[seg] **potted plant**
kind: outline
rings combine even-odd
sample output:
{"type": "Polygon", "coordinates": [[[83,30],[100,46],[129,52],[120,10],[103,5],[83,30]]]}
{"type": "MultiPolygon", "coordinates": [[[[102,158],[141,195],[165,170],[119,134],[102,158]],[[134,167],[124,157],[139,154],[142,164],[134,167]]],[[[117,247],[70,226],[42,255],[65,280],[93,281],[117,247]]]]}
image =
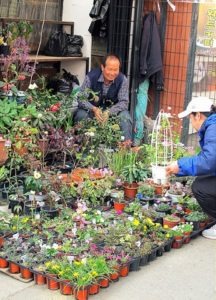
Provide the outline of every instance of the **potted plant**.
{"type": "Polygon", "coordinates": [[[112,191],[110,195],[114,203],[114,208],[116,212],[123,212],[126,205],[126,203],[124,199],[124,191],[118,190],[114,191],[112,191]]]}
{"type": "Polygon", "coordinates": [[[192,222],[193,226],[193,231],[199,230],[200,226],[200,222],[205,221],[207,218],[206,214],[202,212],[198,211],[192,211],[192,212],[188,214],[185,218],[186,221],[188,222],[192,222]]]}
{"type": "Polygon", "coordinates": [[[163,219],[163,226],[168,226],[169,228],[173,228],[175,226],[179,224],[180,220],[180,218],[174,215],[166,215],[163,219]]]}

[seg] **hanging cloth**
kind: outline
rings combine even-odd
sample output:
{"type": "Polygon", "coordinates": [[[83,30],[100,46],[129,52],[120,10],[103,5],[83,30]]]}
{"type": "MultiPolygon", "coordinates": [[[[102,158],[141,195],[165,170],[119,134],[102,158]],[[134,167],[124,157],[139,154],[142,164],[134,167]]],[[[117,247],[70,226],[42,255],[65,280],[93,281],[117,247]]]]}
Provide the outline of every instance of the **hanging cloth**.
{"type": "Polygon", "coordinates": [[[147,107],[148,98],[149,80],[147,79],[145,80],[139,84],[137,95],[137,102],[135,110],[135,127],[136,131],[134,136],[134,140],[133,142],[134,146],[139,146],[141,141],[143,137],[144,127],[144,117],[146,113],[147,107]]]}

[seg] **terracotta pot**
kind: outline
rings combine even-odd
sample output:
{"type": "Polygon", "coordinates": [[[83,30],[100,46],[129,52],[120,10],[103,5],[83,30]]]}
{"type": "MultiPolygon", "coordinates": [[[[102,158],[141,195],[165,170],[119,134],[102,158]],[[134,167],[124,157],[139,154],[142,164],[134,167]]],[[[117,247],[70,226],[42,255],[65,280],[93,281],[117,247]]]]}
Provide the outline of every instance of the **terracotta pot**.
{"type": "Polygon", "coordinates": [[[180,218],[176,217],[177,218],[175,222],[174,220],[172,221],[165,218],[167,217],[164,217],[163,220],[163,226],[165,226],[165,225],[169,227],[167,228],[172,228],[177,225],[179,224],[180,220],[180,218]]]}
{"type": "Polygon", "coordinates": [[[8,158],[8,151],[6,146],[5,145],[6,140],[0,138],[0,165],[3,165],[5,163],[8,158]]]}
{"type": "Polygon", "coordinates": [[[35,272],[34,277],[35,283],[38,285],[42,285],[46,284],[46,280],[47,282],[45,275],[44,274],[36,273],[35,272]]]}
{"type": "Polygon", "coordinates": [[[204,229],[206,225],[206,223],[207,222],[203,221],[199,223],[199,227],[200,229],[204,229]]]}
{"type": "Polygon", "coordinates": [[[48,275],[47,278],[47,283],[48,289],[52,290],[56,290],[59,289],[59,282],[57,280],[57,275],[55,274],[46,274],[48,275]]]}
{"type": "Polygon", "coordinates": [[[118,281],[119,279],[119,273],[117,272],[113,273],[110,275],[110,280],[113,281],[118,281]]]}
{"type": "Polygon", "coordinates": [[[114,202],[114,208],[116,212],[120,212],[118,211],[122,212],[124,209],[126,205],[127,204],[123,203],[114,202]]]}
{"type": "Polygon", "coordinates": [[[15,274],[20,273],[20,269],[19,265],[13,262],[9,262],[9,272],[13,274],[15,274]]]}
{"type": "Polygon", "coordinates": [[[4,238],[4,235],[3,235],[1,236],[0,237],[0,249],[3,245],[5,240],[4,238]]]}
{"type": "Polygon", "coordinates": [[[100,288],[99,284],[92,284],[89,288],[89,293],[90,295],[94,295],[99,293],[100,288]]]}
{"type": "Polygon", "coordinates": [[[74,292],[75,298],[78,300],[87,300],[88,298],[88,288],[86,287],[87,288],[79,289],[81,290],[75,289],[74,292]]]}
{"type": "Polygon", "coordinates": [[[138,189],[138,184],[135,182],[130,184],[126,182],[125,181],[123,188],[124,186],[124,195],[126,199],[134,199],[136,196],[138,189]]]}
{"type": "Polygon", "coordinates": [[[119,271],[120,276],[123,277],[124,277],[128,276],[129,270],[129,266],[127,265],[125,265],[121,267],[119,271]]]}
{"type": "Polygon", "coordinates": [[[99,283],[100,287],[103,288],[107,288],[109,285],[109,279],[107,278],[103,278],[105,279],[101,279],[99,283]]]}
{"type": "Polygon", "coordinates": [[[71,281],[69,280],[62,280],[64,281],[60,282],[60,290],[61,294],[66,295],[73,295],[73,288],[70,284],[71,281]]]}
{"type": "Polygon", "coordinates": [[[191,232],[184,232],[184,238],[183,243],[186,244],[190,242],[191,238],[190,236],[191,232]]]}
{"type": "Polygon", "coordinates": [[[25,279],[29,279],[33,278],[33,273],[28,269],[30,268],[24,267],[20,267],[21,275],[21,277],[25,279]]]}
{"type": "Polygon", "coordinates": [[[176,236],[175,235],[174,240],[178,242],[178,241],[182,241],[183,237],[184,236],[176,236]]]}
{"type": "Polygon", "coordinates": [[[164,195],[167,190],[169,189],[170,185],[166,184],[162,185],[158,184],[152,184],[155,189],[155,194],[158,195],[164,195]]]}
{"type": "Polygon", "coordinates": [[[0,268],[7,268],[9,264],[9,262],[5,259],[0,257],[0,268]]]}

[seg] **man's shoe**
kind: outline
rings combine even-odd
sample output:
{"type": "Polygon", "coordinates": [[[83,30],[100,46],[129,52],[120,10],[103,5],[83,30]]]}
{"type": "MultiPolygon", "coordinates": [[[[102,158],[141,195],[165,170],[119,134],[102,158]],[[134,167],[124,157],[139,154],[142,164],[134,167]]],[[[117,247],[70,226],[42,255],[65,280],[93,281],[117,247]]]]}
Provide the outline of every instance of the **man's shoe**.
{"type": "Polygon", "coordinates": [[[214,225],[210,228],[203,231],[202,234],[205,238],[214,239],[216,239],[216,224],[214,225]]]}

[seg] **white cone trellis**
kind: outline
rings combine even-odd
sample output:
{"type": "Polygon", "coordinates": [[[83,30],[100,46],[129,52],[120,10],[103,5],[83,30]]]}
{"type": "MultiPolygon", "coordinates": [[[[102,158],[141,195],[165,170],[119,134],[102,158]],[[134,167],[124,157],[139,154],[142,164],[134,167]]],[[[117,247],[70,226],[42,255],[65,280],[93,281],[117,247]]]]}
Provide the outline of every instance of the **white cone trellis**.
{"type": "Polygon", "coordinates": [[[172,132],[170,123],[169,118],[169,114],[161,110],[158,115],[154,123],[151,140],[151,146],[153,155],[152,156],[152,177],[155,183],[163,184],[167,182],[167,179],[165,169],[168,164],[172,161],[173,157],[173,143],[172,132]]]}

